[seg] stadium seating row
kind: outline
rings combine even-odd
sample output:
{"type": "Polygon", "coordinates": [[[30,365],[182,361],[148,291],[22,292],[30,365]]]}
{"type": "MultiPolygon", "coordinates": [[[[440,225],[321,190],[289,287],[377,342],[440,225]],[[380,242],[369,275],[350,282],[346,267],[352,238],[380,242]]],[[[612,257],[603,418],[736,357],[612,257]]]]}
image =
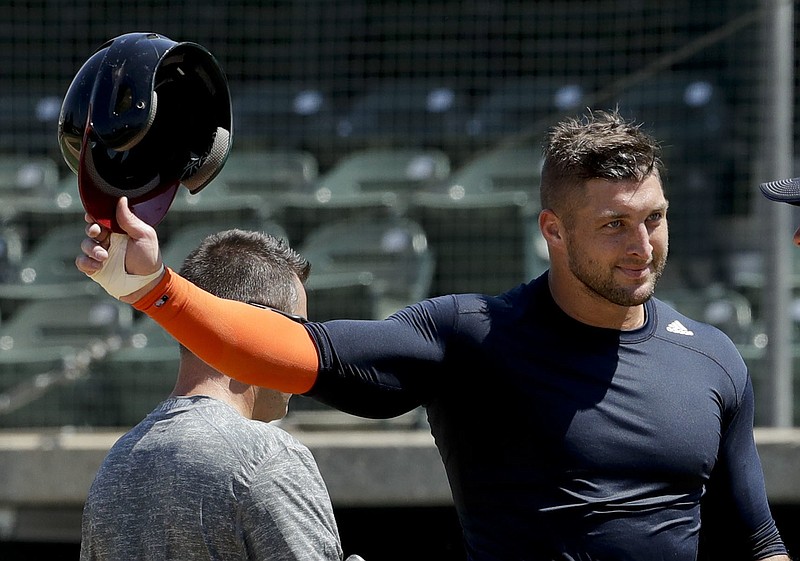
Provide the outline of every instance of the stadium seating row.
{"type": "MultiPolygon", "coordinates": [[[[726,141],[727,102],[721,88],[707,76],[687,71],[677,71],[647,77],[613,90],[599,89],[584,77],[568,76],[534,76],[506,78],[487,90],[476,90],[448,78],[416,77],[383,81],[366,85],[359,91],[341,95],[320,85],[287,81],[234,82],[230,84],[234,114],[234,130],[239,146],[298,150],[316,146],[332,149],[337,145],[348,151],[358,147],[407,145],[445,147],[459,152],[492,145],[512,137],[524,137],[538,142],[549,125],[561,116],[582,111],[587,107],[608,109],[618,105],[624,113],[643,120],[665,138],[665,144],[679,146],[687,142],[694,148],[712,145],[726,141]]],[[[0,95],[0,125],[6,133],[0,152],[52,155],[57,151],[55,132],[63,92],[47,91],[37,92],[9,90],[0,95]]]]}
{"type": "MultiPolygon", "coordinates": [[[[294,245],[307,255],[317,273],[367,273],[385,279],[380,282],[383,292],[396,293],[407,283],[408,296],[396,299],[398,304],[437,294],[467,291],[499,292],[540,273],[546,268],[547,261],[532,206],[527,195],[521,192],[504,192],[455,200],[441,194],[428,194],[399,214],[393,206],[361,206],[335,207],[316,201],[302,205],[295,200],[287,215],[303,215],[306,222],[314,224],[294,245]],[[389,266],[392,274],[381,273],[389,266]]],[[[45,228],[38,241],[25,251],[5,252],[9,257],[4,266],[3,280],[0,284],[0,320],[11,317],[20,303],[30,299],[53,298],[96,292],[98,288],[74,267],[74,258],[84,234],[76,216],[73,221],[45,228]]],[[[289,229],[271,216],[259,214],[256,206],[232,209],[228,216],[215,205],[176,213],[167,216],[162,241],[165,262],[172,267],[179,267],[183,257],[206,234],[233,227],[263,230],[291,240],[289,229]]],[[[13,228],[8,227],[6,246],[21,245],[13,228]]]]}
{"type": "MultiPolygon", "coordinates": [[[[226,223],[232,226],[270,218],[281,225],[292,244],[298,245],[320,226],[344,219],[388,220],[402,215],[421,224],[439,262],[433,292],[440,293],[470,289],[497,292],[542,270],[543,245],[536,239],[535,218],[540,156],[537,149],[522,145],[485,152],[453,172],[446,154],[436,150],[404,149],[378,149],[357,151],[320,176],[314,157],[306,152],[233,151],[219,176],[197,196],[182,191],[164,221],[158,226],[161,239],[167,243],[175,231],[194,223],[226,223]],[[471,273],[459,265],[468,254],[471,258],[471,273]]],[[[83,221],[74,175],[54,183],[43,159],[21,159],[1,183],[12,193],[5,198],[6,230],[17,237],[24,253],[29,253],[47,232],[61,225],[74,227],[83,221]],[[23,183],[22,177],[37,177],[37,188],[24,187],[14,189],[7,186],[23,183]],[[49,173],[30,171],[40,167],[49,173]]],[[[4,277],[8,279],[14,266],[22,267],[19,250],[4,252],[4,277]]]]}
{"type": "MultiPolygon", "coordinates": [[[[472,156],[489,146],[527,146],[528,153],[537,151],[546,126],[562,115],[581,111],[586,107],[619,107],[626,114],[640,120],[662,140],[669,168],[667,182],[673,228],[671,249],[674,256],[685,256],[685,274],[695,275],[699,284],[717,279],[722,251],[710,217],[721,214],[732,205],[729,189],[735,158],[725,96],[721,87],[704,76],[682,71],[643,77],[614,89],[598,89],[573,77],[536,77],[505,79],[487,91],[471,92],[445,80],[421,78],[386,81],[369,85],[343,102],[322,88],[289,82],[232,83],[237,154],[223,170],[234,193],[260,177],[259,195],[269,190],[302,193],[312,189],[332,209],[375,205],[410,186],[428,186],[441,179],[443,189],[481,189],[512,185],[520,179],[516,172],[505,176],[495,174],[482,187],[479,179],[467,176],[471,166],[486,177],[480,169],[486,162],[472,156]],[[394,165],[386,162],[365,164],[355,152],[381,146],[388,152],[410,146],[427,155],[418,157],[401,178],[371,177],[362,170],[390,170],[394,165]],[[272,155],[246,155],[261,149],[272,155]],[[257,166],[274,170],[268,174],[260,173],[257,166]],[[351,196],[348,202],[344,191],[360,192],[351,196]],[[353,176],[352,170],[360,168],[361,177],[353,176]],[[321,175],[319,160],[325,160],[321,175]]],[[[1,119],[18,119],[20,128],[26,123],[47,123],[54,129],[55,102],[52,95],[21,97],[11,92],[7,108],[0,111],[1,119]]],[[[52,179],[53,173],[43,162],[19,172],[16,190],[33,193],[52,179]]],[[[63,215],[65,207],[75,203],[74,189],[61,188],[58,197],[36,210],[50,223],[63,215]]],[[[295,243],[315,225],[304,221],[308,214],[301,208],[287,220],[279,216],[295,243]]],[[[302,207],[306,202],[298,195],[297,204],[280,201],[277,208],[302,207]]],[[[0,211],[0,218],[18,208],[8,203],[0,211]]],[[[532,157],[520,160],[530,173],[532,157]]],[[[0,177],[0,187],[9,184],[5,177],[0,177]]]]}

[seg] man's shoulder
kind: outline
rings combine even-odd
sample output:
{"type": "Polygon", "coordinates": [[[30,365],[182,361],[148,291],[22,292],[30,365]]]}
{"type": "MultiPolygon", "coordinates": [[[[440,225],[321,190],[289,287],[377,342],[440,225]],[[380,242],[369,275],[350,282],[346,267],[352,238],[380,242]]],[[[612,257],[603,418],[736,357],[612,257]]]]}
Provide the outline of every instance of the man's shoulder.
{"type": "Polygon", "coordinates": [[[685,342],[689,340],[701,345],[706,343],[716,347],[720,346],[735,349],[735,345],[729,336],[719,328],[698,318],[691,317],[679,311],[669,303],[655,297],[651,299],[654,304],[658,322],[657,333],[661,335],[668,334],[688,336],[690,339],[677,338],[685,342]],[[683,325],[684,329],[678,327],[683,325]]]}
{"type": "Polygon", "coordinates": [[[138,424],[120,438],[111,449],[109,456],[125,457],[135,450],[141,455],[148,450],[158,453],[169,450],[183,457],[189,453],[195,462],[200,458],[213,458],[228,457],[232,460],[248,457],[259,458],[275,454],[287,448],[303,451],[306,447],[293,436],[275,424],[249,419],[243,416],[226,403],[203,396],[194,396],[190,398],[169,398],[163,402],[138,424]]]}
{"type": "Polygon", "coordinates": [[[501,294],[490,294],[477,292],[453,294],[432,299],[432,301],[454,306],[455,311],[459,314],[502,314],[517,310],[523,305],[536,299],[536,290],[532,283],[516,285],[501,294]]]}
{"type": "Polygon", "coordinates": [[[654,333],[658,341],[692,351],[695,356],[704,358],[712,361],[720,366],[731,380],[739,393],[743,390],[747,376],[747,368],[737,346],[727,334],[720,329],[710,324],[690,317],[680,312],[665,302],[653,297],[656,313],[656,324],[654,333]]]}

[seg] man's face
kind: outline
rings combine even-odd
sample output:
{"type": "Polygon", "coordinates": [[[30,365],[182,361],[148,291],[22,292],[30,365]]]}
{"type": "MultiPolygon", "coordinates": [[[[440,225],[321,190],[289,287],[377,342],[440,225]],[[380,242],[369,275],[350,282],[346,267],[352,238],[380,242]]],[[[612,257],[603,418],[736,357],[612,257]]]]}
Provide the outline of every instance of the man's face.
{"type": "Polygon", "coordinates": [[[595,179],[588,181],[581,204],[574,212],[565,238],[570,272],[591,292],[619,306],[638,306],[651,297],[664,268],[668,251],[667,204],[659,177],[652,175],[640,183],[635,181],[617,182],[595,179]]]}

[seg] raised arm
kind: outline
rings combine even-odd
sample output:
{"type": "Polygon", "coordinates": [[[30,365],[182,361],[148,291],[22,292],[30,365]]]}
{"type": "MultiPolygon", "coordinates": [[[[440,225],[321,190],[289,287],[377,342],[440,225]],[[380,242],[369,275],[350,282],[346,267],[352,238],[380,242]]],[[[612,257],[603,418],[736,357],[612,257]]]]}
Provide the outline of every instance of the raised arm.
{"type": "Polygon", "coordinates": [[[334,348],[330,331],[325,324],[302,325],[275,312],[214,296],[198,288],[162,264],[155,230],[130,212],[123,197],[117,206],[117,221],[129,235],[113,234],[96,224],[88,216],[87,238],[81,245],[83,254],[75,260],[78,268],[102,285],[108,292],[150,316],[177,340],[214,368],[238,380],[291,393],[312,393],[314,397],[355,415],[386,418],[398,415],[419,405],[419,382],[408,383],[408,377],[398,376],[395,368],[376,369],[375,363],[387,364],[384,357],[403,355],[407,358],[398,363],[415,365],[404,370],[422,373],[422,365],[441,359],[441,349],[424,334],[428,327],[399,319],[370,322],[332,322],[339,348],[334,348]],[[365,343],[376,340],[384,342],[378,347],[365,343]],[[324,355],[324,371],[320,371],[320,354],[324,355]]]}
{"type": "Polygon", "coordinates": [[[316,348],[307,330],[302,326],[279,314],[239,302],[218,298],[198,288],[163,266],[155,230],[135,216],[128,208],[126,198],[121,198],[117,207],[117,220],[128,235],[113,234],[87,218],[87,238],[81,245],[83,254],[76,259],[77,267],[104,287],[106,291],[149,315],[182,344],[217,370],[246,383],[264,386],[291,393],[304,393],[312,387],[316,378],[318,363],[316,348]]]}

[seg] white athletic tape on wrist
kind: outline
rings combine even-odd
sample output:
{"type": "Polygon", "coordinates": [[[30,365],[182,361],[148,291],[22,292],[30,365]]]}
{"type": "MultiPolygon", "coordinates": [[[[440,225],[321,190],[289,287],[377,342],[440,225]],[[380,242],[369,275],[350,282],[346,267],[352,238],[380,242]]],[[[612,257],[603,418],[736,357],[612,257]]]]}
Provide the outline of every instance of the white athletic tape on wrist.
{"type": "Polygon", "coordinates": [[[164,269],[164,264],[157,272],[147,275],[132,275],[127,273],[125,269],[125,257],[129,237],[124,234],[112,233],[110,239],[110,245],[108,249],[108,258],[103,264],[102,268],[89,277],[101,286],[111,295],[118,299],[142,288],[161,275],[164,269]]]}

